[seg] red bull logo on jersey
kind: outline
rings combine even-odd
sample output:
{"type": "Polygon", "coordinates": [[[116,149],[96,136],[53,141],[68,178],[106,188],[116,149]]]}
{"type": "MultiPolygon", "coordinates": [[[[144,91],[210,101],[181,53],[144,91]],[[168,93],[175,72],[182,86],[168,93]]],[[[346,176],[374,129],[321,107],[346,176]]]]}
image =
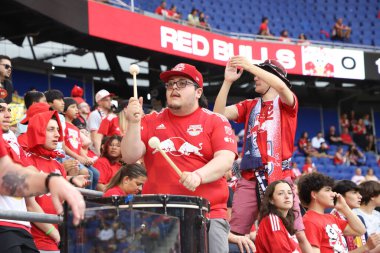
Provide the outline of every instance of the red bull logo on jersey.
{"type": "MultiPolygon", "coordinates": [[[[164,140],[160,143],[160,147],[164,152],[169,153],[174,156],[180,156],[184,155],[188,156],[192,154],[199,156],[204,156],[201,152],[203,143],[199,143],[198,146],[196,146],[188,142],[182,138],[180,137],[171,137],[171,138],[164,140]]],[[[151,153],[154,154],[159,151],[155,150],[151,153]]]]}
{"type": "Polygon", "coordinates": [[[187,133],[192,136],[198,136],[202,131],[203,133],[203,129],[202,125],[190,125],[187,130],[187,133]]]}

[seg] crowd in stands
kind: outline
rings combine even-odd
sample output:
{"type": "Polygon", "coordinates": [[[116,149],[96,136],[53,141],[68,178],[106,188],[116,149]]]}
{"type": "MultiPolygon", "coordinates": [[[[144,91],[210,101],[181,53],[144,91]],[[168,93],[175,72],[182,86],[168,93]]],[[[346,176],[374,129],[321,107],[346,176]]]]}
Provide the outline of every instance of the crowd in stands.
{"type": "MultiPolygon", "coordinates": [[[[201,11],[196,8],[192,8],[191,12],[187,15],[187,25],[192,26],[204,29],[209,30],[211,29],[209,24],[206,22],[207,17],[204,12],[201,11]]],[[[177,8],[173,3],[169,9],[167,9],[167,4],[165,0],[163,0],[160,5],[156,8],[155,13],[159,15],[161,15],[168,19],[175,21],[181,20],[182,18],[182,13],[177,11],[177,8]]]]}
{"type": "MultiPolygon", "coordinates": [[[[14,161],[27,165],[34,165],[43,172],[52,172],[59,173],[75,186],[98,190],[104,192],[104,196],[138,194],[147,178],[143,165],[133,164],[124,164],[121,158],[121,140],[126,130],[124,110],[129,101],[120,101],[115,109],[112,105],[113,94],[104,89],[98,91],[95,96],[96,105],[92,110],[83,98],[83,89],[76,85],[72,88],[71,97],[65,97],[60,90],[28,91],[24,97],[26,109],[25,117],[17,124],[11,125],[11,109],[5,100],[0,100],[0,117],[3,136],[9,145],[9,151],[14,161]]],[[[301,201],[304,206],[309,208],[304,219],[306,234],[313,245],[324,245],[329,238],[314,238],[313,233],[321,228],[325,222],[335,222],[341,233],[337,245],[341,248],[345,248],[343,236],[363,236],[366,232],[367,248],[372,249],[376,247],[372,242],[380,232],[380,213],[374,209],[380,205],[380,184],[375,174],[375,167],[378,172],[377,158],[374,152],[374,139],[371,120],[368,114],[358,118],[352,111],[349,118],[347,114],[342,114],[339,127],[343,134],[338,135],[335,126],[331,126],[326,137],[320,132],[310,140],[307,132],[304,132],[298,142],[298,149],[293,157],[303,159],[302,171],[299,170],[296,158],[292,166],[292,179],[297,182],[301,201]],[[355,166],[355,174],[351,179],[357,186],[353,190],[362,200],[360,205],[350,207],[344,191],[339,195],[332,191],[333,187],[340,187],[332,178],[320,173],[330,164],[355,166]],[[323,212],[330,208],[335,208],[334,215],[343,215],[348,220],[333,218],[323,212]],[[367,230],[353,214],[351,209],[365,221],[367,230]],[[370,165],[374,168],[367,168],[365,177],[362,173],[361,165],[370,165]],[[316,165],[315,160],[324,160],[323,166],[316,165]],[[312,224],[316,218],[321,219],[321,224],[312,224]],[[324,203],[315,199],[330,199],[324,203]],[[337,196],[337,204],[332,203],[337,196]]],[[[288,181],[278,181],[269,186],[263,201],[268,210],[262,208],[258,233],[252,232],[251,237],[258,245],[267,244],[259,229],[273,219],[280,225],[282,230],[294,236],[293,217],[288,217],[288,212],[293,206],[293,194],[288,181]],[[286,192],[287,208],[282,207],[277,200],[276,191],[286,192]],[[276,208],[287,211],[279,213],[276,208]]],[[[101,223],[94,221],[97,231],[95,235],[100,246],[110,250],[117,241],[134,248],[139,247],[126,239],[128,234],[120,226],[101,221],[101,223]]],[[[57,250],[61,239],[56,226],[49,226],[33,223],[31,233],[39,250],[57,250]]],[[[163,230],[158,228],[158,222],[152,221],[146,224],[147,228],[138,232],[140,239],[149,242],[145,249],[139,248],[140,252],[151,252],[159,243],[158,239],[163,230]]],[[[48,213],[56,213],[52,207],[51,196],[43,195],[34,198],[33,203],[27,205],[28,210],[38,210],[48,213]]],[[[290,248],[294,250],[299,246],[289,239],[290,248]]],[[[229,176],[232,180],[240,176],[236,172],[229,176]]],[[[9,57],[5,59],[11,64],[9,57]]],[[[233,191],[229,191],[232,199],[233,191]]],[[[240,138],[236,136],[237,143],[240,138]]],[[[350,246],[361,247],[361,245],[350,246]]]]}

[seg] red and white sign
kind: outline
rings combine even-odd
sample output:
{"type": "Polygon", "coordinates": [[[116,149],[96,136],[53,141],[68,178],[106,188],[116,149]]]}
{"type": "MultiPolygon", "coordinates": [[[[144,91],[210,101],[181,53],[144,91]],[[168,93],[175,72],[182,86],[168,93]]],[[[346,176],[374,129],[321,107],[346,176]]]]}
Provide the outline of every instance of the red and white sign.
{"type": "Polygon", "coordinates": [[[286,69],[288,73],[293,74],[360,79],[364,79],[364,59],[363,52],[351,50],[324,48],[313,46],[290,45],[279,42],[260,42],[236,39],[195,28],[157,19],[88,0],[89,18],[89,34],[98,37],[134,46],[177,56],[224,66],[229,58],[234,55],[242,55],[252,60],[253,63],[260,63],[268,59],[277,59],[286,69]]]}

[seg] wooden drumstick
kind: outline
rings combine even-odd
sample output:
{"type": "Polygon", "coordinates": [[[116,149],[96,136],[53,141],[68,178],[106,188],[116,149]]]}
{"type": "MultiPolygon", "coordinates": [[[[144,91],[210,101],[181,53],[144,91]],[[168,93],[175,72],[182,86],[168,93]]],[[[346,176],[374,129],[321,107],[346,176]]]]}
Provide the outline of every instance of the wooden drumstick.
{"type": "Polygon", "coordinates": [[[133,77],[133,94],[134,98],[138,99],[137,88],[137,82],[136,77],[139,73],[140,69],[138,65],[134,64],[132,64],[131,66],[130,64],[129,71],[130,73],[133,77]]]}
{"type": "Polygon", "coordinates": [[[161,149],[160,145],[160,141],[158,137],[154,136],[149,139],[148,143],[151,148],[158,150],[161,154],[175,171],[181,178],[182,175],[182,171],[178,168],[167,154],[161,149]]]}

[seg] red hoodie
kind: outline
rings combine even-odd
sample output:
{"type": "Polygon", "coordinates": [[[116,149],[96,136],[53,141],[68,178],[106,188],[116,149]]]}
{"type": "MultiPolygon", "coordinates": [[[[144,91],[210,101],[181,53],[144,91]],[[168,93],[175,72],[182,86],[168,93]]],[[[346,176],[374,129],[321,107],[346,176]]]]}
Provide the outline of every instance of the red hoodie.
{"type": "MultiPolygon", "coordinates": [[[[58,123],[60,135],[59,141],[62,141],[62,130],[57,111],[49,111],[47,112],[39,113],[30,119],[27,132],[29,151],[31,154],[30,159],[33,165],[42,172],[49,173],[54,172],[66,177],[66,172],[61,164],[57,162],[54,158],[58,156],[57,152],[44,149],[42,144],[45,144],[47,124],[54,114],[58,123]]],[[[32,225],[32,234],[36,245],[39,250],[51,251],[55,251],[59,250],[54,240],[34,225],[32,225]]],[[[50,193],[49,193],[34,197],[46,214],[57,214],[52,202],[50,193]]],[[[56,228],[59,226],[53,224],[56,228]]]]}
{"type": "Polygon", "coordinates": [[[5,147],[5,143],[2,136],[3,133],[1,127],[0,129],[0,158],[1,158],[7,155],[7,151],[5,147]]]}

